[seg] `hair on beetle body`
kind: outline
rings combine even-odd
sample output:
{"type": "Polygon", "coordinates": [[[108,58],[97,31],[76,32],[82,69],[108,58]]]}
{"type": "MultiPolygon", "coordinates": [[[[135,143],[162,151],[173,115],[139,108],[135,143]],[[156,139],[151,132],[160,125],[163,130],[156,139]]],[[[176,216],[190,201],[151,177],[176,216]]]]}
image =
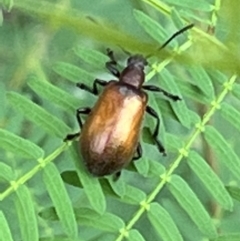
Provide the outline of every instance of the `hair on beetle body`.
{"type": "MultiPolygon", "coordinates": [[[[112,80],[108,82],[103,80],[96,79],[93,83],[93,87],[91,88],[81,82],[77,84],[78,87],[95,95],[99,94],[98,86],[104,87],[96,103],[92,108],[88,107],[78,109],[76,115],[81,131],[79,143],[81,153],[85,164],[89,172],[95,176],[99,177],[111,174],[115,174],[119,177],[121,169],[128,165],[130,161],[139,159],[142,155],[142,149],[139,140],[143,118],[146,112],[156,120],[156,124],[152,135],[155,142],[160,153],[166,155],[165,149],[158,137],[160,124],[160,120],[155,110],[148,105],[148,97],[146,91],[161,92],[167,97],[174,101],[181,100],[181,98],[168,92],[157,86],[149,85],[143,85],[145,78],[144,68],[148,64],[146,58],[138,54],[130,56],[127,61],[127,66],[120,72],[117,68],[117,62],[112,51],[107,48],[107,54],[110,60],[106,64],[107,69],[119,80],[112,80]],[[84,125],[81,118],[82,115],[88,115],[84,125]]],[[[191,24],[180,30],[168,39],[160,48],[165,47],[173,38],[194,26],[191,24]]],[[[80,134],[79,133],[68,135],[64,141],[71,140],[80,134]]]]}

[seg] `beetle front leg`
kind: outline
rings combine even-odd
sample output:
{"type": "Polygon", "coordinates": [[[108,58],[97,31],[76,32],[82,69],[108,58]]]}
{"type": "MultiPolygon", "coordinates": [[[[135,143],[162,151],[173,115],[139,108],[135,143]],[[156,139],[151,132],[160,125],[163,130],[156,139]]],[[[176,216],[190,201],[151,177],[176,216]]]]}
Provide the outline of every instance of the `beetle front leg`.
{"type": "Polygon", "coordinates": [[[172,94],[166,91],[159,87],[152,85],[145,85],[141,87],[145,90],[156,92],[161,92],[167,97],[173,100],[173,101],[177,101],[182,99],[179,96],[175,95],[172,94]]]}
{"type": "Polygon", "coordinates": [[[155,129],[153,133],[153,137],[157,145],[159,152],[163,154],[165,157],[166,155],[165,149],[163,145],[160,141],[160,140],[157,139],[159,131],[160,123],[160,119],[158,115],[154,109],[152,107],[148,106],[146,108],[146,112],[156,119],[157,123],[155,129]]]}
{"type": "MultiPolygon", "coordinates": [[[[86,115],[90,113],[91,112],[91,108],[87,107],[85,108],[81,108],[77,109],[76,113],[76,117],[79,125],[80,127],[81,130],[83,125],[82,121],[81,116],[83,114],[85,114],[86,115]]],[[[64,141],[70,141],[74,139],[80,135],[80,132],[73,134],[68,134],[64,139],[64,141]]]]}
{"type": "Polygon", "coordinates": [[[108,49],[107,50],[107,54],[110,59],[110,61],[106,62],[105,67],[106,65],[106,67],[112,74],[118,78],[120,77],[120,73],[118,69],[117,68],[117,62],[115,58],[112,50],[108,49]]]}
{"type": "Polygon", "coordinates": [[[107,85],[108,83],[107,81],[98,79],[95,79],[93,83],[93,87],[91,88],[88,86],[82,83],[77,83],[77,87],[78,87],[83,90],[85,90],[95,95],[98,95],[99,93],[99,91],[97,85],[103,86],[103,87],[107,85]]]}

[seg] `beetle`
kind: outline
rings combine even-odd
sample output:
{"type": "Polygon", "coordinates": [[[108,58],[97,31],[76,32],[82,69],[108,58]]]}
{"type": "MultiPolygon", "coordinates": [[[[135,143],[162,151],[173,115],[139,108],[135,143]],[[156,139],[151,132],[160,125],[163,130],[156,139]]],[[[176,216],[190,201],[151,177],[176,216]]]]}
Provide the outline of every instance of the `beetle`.
{"type": "MultiPolygon", "coordinates": [[[[174,101],[182,100],[179,96],[171,94],[159,87],[151,85],[143,85],[145,78],[144,67],[148,64],[145,58],[141,55],[137,54],[129,57],[127,61],[127,65],[121,73],[117,68],[117,62],[112,51],[107,48],[107,54],[110,59],[106,64],[106,68],[119,80],[112,80],[108,82],[100,79],[95,80],[92,88],[82,83],[76,84],[79,88],[87,91],[95,95],[99,94],[99,86],[105,87],[104,88],[93,108],[88,107],[77,109],[76,116],[82,133],[66,135],[65,141],[71,140],[80,134],[79,145],[83,160],[89,172],[95,176],[101,177],[106,175],[115,174],[119,176],[122,168],[128,165],[130,161],[139,159],[142,155],[142,149],[139,140],[143,118],[144,118],[145,111],[157,121],[152,135],[155,142],[160,153],[166,156],[165,148],[157,137],[159,132],[160,120],[155,110],[147,104],[148,100],[148,96],[145,90],[156,92],[160,92],[167,97],[174,101]],[[82,115],[88,115],[85,122],[82,121],[82,115]]],[[[182,29],[177,32],[163,44],[161,48],[165,47],[174,37],[192,27],[193,23],[182,29]]]]}

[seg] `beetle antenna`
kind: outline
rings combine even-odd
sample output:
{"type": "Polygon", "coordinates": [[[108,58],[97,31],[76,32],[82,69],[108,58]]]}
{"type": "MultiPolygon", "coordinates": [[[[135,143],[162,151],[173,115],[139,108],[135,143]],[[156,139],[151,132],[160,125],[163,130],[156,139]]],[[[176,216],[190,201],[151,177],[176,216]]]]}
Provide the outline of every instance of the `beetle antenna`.
{"type": "Polygon", "coordinates": [[[161,50],[162,49],[167,45],[176,37],[189,29],[190,29],[194,26],[193,22],[192,24],[190,24],[184,27],[178,31],[173,34],[164,44],[161,44],[163,45],[159,47],[158,50],[161,50]]]}
{"type": "MultiPolygon", "coordinates": [[[[176,32],[164,43],[158,48],[157,49],[156,51],[158,51],[162,49],[168,45],[174,38],[181,34],[190,29],[194,26],[193,22],[192,24],[190,24],[184,27],[176,32]]],[[[151,54],[150,54],[145,57],[147,58],[151,56],[153,55],[151,54]]]]}

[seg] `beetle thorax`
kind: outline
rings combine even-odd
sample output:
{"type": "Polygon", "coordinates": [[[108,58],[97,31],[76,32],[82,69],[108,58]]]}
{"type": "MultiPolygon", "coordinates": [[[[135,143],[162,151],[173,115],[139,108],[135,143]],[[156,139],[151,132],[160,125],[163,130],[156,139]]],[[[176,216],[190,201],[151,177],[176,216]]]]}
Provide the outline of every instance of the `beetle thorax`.
{"type": "Polygon", "coordinates": [[[121,74],[120,78],[120,82],[123,82],[132,86],[137,87],[135,88],[140,89],[144,81],[145,74],[144,74],[143,70],[138,69],[133,67],[127,66],[129,67],[125,68],[121,74]]]}
{"type": "Polygon", "coordinates": [[[140,89],[145,79],[144,66],[147,65],[147,62],[143,56],[139,55],[130,56],[127,62],[127,66],[121,73],[119,81],[122,82],[126,83],[135,87],[138,89],[140,89]]]}

